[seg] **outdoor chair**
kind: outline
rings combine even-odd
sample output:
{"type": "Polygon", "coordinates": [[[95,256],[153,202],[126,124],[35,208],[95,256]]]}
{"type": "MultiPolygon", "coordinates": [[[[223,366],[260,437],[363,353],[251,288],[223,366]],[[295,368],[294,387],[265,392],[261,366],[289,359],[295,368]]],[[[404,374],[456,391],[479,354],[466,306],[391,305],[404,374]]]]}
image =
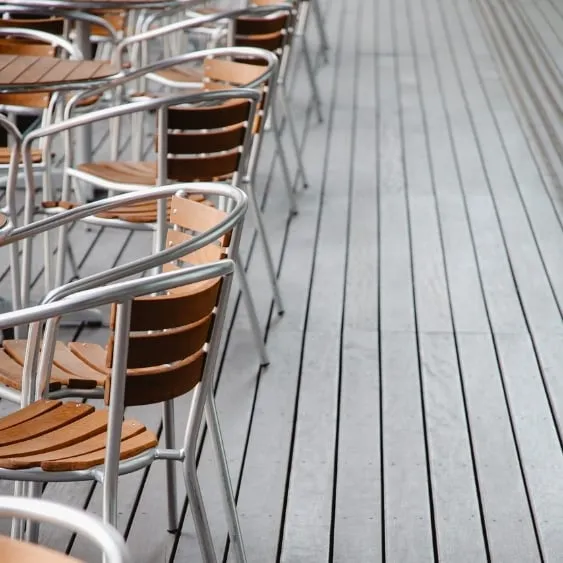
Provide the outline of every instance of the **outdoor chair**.
{"type": "MultiPolygon", "coordinates": [[[[111,525],[102,523],[99,519],[88,514],[83,511],[57,503],[44,500],[0,496],[0,518],[12,518],[27,519],[60,526],[80,534],[89,539],[97,545],[103,553],[106,563],[132,563],[129,552],[122,537],[111,525]]],[[[38,545],[0,536],[0,551],[3,563],[77,563],[77,560],[64,554],[38,545]]]]}
{"type": "MultiPolygon", "coordinates": [[[[275,8],[282,10],[290,9],[290,17],[287,21],[284,34],[286,39],[282,47],[277,43],[272,31],[268,31],[269,22],[252,22],[254,30],[247,26],[247,22],[241,22],[241,27],[237,25],[239,19],[248,19],[246,15],[238,15],[235,25],[225,25],[225,21],[219,21],[213,26],[211,22],[204,22],[195,28],[195,32],[207,34],[210,38],[211,43],[215,46],[225,42],[229,45],[239,46],[250,45],[249,40],[253,39],[258,40],[265,49],[270,42],[272,50],[280,51],[281,67],[279,79],[282,84],[288,85],[290,66],[295,66],[295,59],[299,58],[297,47],[299,47],[311,87],[315,107],[319,121],[322,121],[321,100],[316,78],[315,67],[306,35],[306,30],[311,0],[297,0],[284,2],[279,0],[248,0],[247,9],[254,10],[256,18],[269,20],[272,16],[265,12],[260,13],[260,9],[275,8]],[[242,31],[242,26],[247,27],[247,31],[242,31]],[[252,34],[254,38],[247,37],[252,34]]],[[[321,51],[326,59],[328,48],[322,18],[318,11],[320,25],[319,30],[321,34],[321,51]]],[[[219,10],[206,8],[200,11],[191,11],[187,13],[192,18],[213,14],[221,14],[219,10]]],[[[313,1],[315,13],[318,8],[318,3],[313,1]]]]}
{"type": "MultiPolygon", "coordinates": [[[[103,521],[116,525],[118,476],[144,468],[159,459],[183,463],[187,492],[204,560],[213,563],[216,559],[198,482],[196,463],[197,442],[204,410],[221,473],[221,490],[227,506],[229,530],[238,562],[246,560],[212,391],[215,369],[234,264],[227,256],[236,250],[248,199],[238,188],[217,184],[193,183],[161,187],[93,202],[14,230],[4,244],[15,242],[96,214],[124,206],[171,199],[171,227],[166,248],[125,265],[55,288],[39,305],[0,315],[0,330],[10,326],[29,325],[21,383],[22,409],[0,419],[0,478],[21,482],[75,481],[98,480],[103,488],[103,521]],[[69,344],[66,356],[100,374],[107,411],[81,402],[67,402],[47,397],[53,378],[61,369],[58,364],[61,347],[56,338],[61,315],[114,303],[107,346],[83,343],[69,344]],[[161,403],[165,404],[164,449],[158,449],[156,435],[139,422],[123,416],[127,406],[161,403]],[[173,400],[189,391],[194,393],[182,448],[174,447],[172,429],[165,424],[173,419],[173,400]],[[221,211],[189,199],[192,194],[225,198],[230,211],[221,211]],[[136,280],[118,281],[133,275],[157,270],[164,270],[136,280]]],[[[177,525],[174,471],[168,471],[169,527],[177,525]]],[[[28,528],[29,539],[36,539],[38,530],[28,528]]],[[[31,494],[38,495],[37,486],[31,485],[31,494]]],[[[69,385],[78,378],[69,376],[69,385]]]]}
{"type": "MultiPolygon", "coordinates": [[[[286,70],[290,61],[295,12],[291,4],[279,4],[213,13],[173,24],[150,29],[161,14],[156,12],[145,19],[142,33],[124,40],[117,48],[118,55],[125,47],[130,48],[138,43],[142,45],[141,52],[148,56],[148,41],[188,31],[204,24],[219,24],[226,30],[232,28],[230,44],[237,47],[249,47],[266,50],[276,55],[279,61],[275,82],[269,84],[269,100],[265,108],[264,122],[258,132],[262,135],[267,124],[272,124],[285,182],[293,189],[293,183],[289,178],[288,166],[281,138],[282,131],[276,105],[278,101],[286,118],[297,164],[297,171],[306,187],[308,183],[302,158],[292,108],[289,102],[286,89],[286,70]]],[[[148,78],[166,87],[178,89],[209,88],[208,84],[215,80],[204,63],[199,69],[195,67],[168,69],[164,72],[154,73],[148,78]]],[[[245,68],[237,69],[233,63],[229,81],[221,80],[239,87],[245,76],[245,68]]],[[[245,62],[258,65],[267,64],[263,57],[242,56],[234,57],[232,62],[245,62]]],[[[290,199],[291,211],[296,212],[295,199],[290,199]]],[[[319,94],[314,82],[314,91],[319,94]]]]}
{"type": "MultiPolygon", "coordinates": [[[[275,57],[266,51],[240,48],[215,50],[188,55],[154,64],[129,74],[113,84],[122,87],[132,80],[147,75],[147,70],[171,67],[170,61],[191,62],[207,58],[208,54],[214,54],[213,65],[221,65],[219,55],[228,56],[245,54],[264,55],[272,64],[265,67],[248,65],[247,83],[256,90],[243,89],[213,90],[169,98],[157,97],[126,105],[110,114],[92,113],[82,121],[68,121],[40,135],[53,134],[68,130],[86,123],[158,112],[157,161],[130,161],[117,159],[72,166],[72,147],[69,141],[65,150],[67,161],[61,199],[67,203],[71,198],[70,185],[79,186],[85,184],[116,192],[136,190],[173,181],[215,181],[240,183],[249,196],[251,209],[263,252],[275,303],[280,314],[284,310],[265,227],[252,180],[259,148],[255,129],[247,125],[256,123],[256,102],[261,101],[259,112],[265,107],[260,86],[275,72],[275,57]],[[171,105],[171,99],[185,105],[166,115],[166,108],[171,105]],[[171,114],[177,122],[165,124],[171,114]],[[241,99],[246,99],[248,103],[241,103],[241,99]],[[171,145],[166,147],[164,139],[171,145]]],[[[107,225],[131,229],[158,229],[165,220],[165,210],[159,217],[154,205],[152,210],[147,208],[121,210],[121,215],[105,219],[107,225]]],[[[268,360],[259,323],[242,263],[237,261],[242,293],[248,309],[251,326],[262,364],[267,364],[268,360]]],[[[59,284],[64,278],[64,255],[59,253],[56,279],[59,284]]],[[[79,101],[81,97],[101,93],[104,89],[100,88],[77,96],[74,101],[79,101]]],[[[72,113],[73,101],[67,107],[67,119],[72,113]]],[[[158,248],[164,239],[157,233],[158,248]]],[[[66,248],[66,242],[62,239],[58,248],[66,248]]],[[[101,218],[95,218],[96,224],[102,224],[101,218]]]]}

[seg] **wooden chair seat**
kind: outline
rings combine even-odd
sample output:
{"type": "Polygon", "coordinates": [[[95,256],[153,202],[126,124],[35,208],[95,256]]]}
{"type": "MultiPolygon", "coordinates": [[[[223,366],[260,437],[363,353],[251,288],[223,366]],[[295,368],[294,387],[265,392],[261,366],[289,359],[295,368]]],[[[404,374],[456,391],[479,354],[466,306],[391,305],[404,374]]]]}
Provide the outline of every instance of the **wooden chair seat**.
{"type": "Polygon", "coordinates": [[[4,536],[0,536],[0,553],[2,553],[2,563],[9,563],[81,563],[78,559],[50,549],[34,544],[18,541],[4,536]]]}
{"type": "MultiPolygon", "coordinates": [[[[104,363],[95,368],[83,362],[79,357],[75,355],[71,346],[57,341],[49,391],[55,391],[65,387],[76,389],[91,389],[104,386],[109,372],[105,369],[104,363]]],[[[0,351],[0,382],[14,389],[21,390],[22,376],[27,340],[5,340],[0,351]]]]}
{"type": "MultiPolygon", "coordinates": [[[[8,469],[24,469],[38,467],[46,471],[65,471],[87,469],[103,464],[105,456],[106,435],[108,420],[108,409],[97,410],[91,405],[75,402],[63,402],[59,400],[41,400],[0,419],[0,467],[8,469]]],[[[154,433],[146,429],[142,423],[134,420],[124,420],[122,427],[120,459],[124,460],[135,456],[155,447],[158,441],[154,433]]]]}
{"type": "MultiPolygon", "coordinates": [[[[86,163],[78,166],[78,170],[104,180],[127,184],[134,184],[150,186],[156,185],[157,177],[157,164],[154,162],[133,162],[109,161],[105,162],[86,163]]],[[[224,181],[232,179],[232,174],[204,178],[205,181],[224,181]]],[[[190,165],[187,159],[184,165],[187,169],[190,165]]],[[[156,208],[156,203],[151,204],[156,208]]]]}
{"type": "Polygon", "coordinates": [[[178,82],[200,83],[203,81],[204,75],[202,69],[198,68],[177,66],[155,72],[157,75],[167,80],[178,82]]]}
{"type": "MultiPolygon", "coordinates": [[[[8,165],[10,162],[11,153],[11,149],[7,147],[0,147],[0,165],[8,165]]],[[[32,149],[31,154],[33,163],[37,163],[42,161],[42,153],[41,149],[32,149]]]]}
{"type": "Polygon", "coordinates": [[[131,184],[136,184],[150,186],[155,185],[157,174],[157,167],[156,162],[105,162],[85,163],[78,166],[79,171],[110,181],[131,184]]]}

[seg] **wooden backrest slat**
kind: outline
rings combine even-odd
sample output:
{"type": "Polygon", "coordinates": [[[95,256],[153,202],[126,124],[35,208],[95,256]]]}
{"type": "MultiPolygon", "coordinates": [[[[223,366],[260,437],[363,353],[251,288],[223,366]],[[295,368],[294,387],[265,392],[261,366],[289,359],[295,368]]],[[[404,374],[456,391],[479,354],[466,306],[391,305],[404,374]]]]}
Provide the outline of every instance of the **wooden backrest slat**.
{"type": "Polygon", "coordinates": [[[0,105],[4,105],[21,106],[31,108],[44,109],[48,107],[50,99],[50,95],[47,93],[25,94],[9,94],[0,94],[0,105]]]}
{"type": "Polygon", "coordinates": [[[260,35],[236,35],[234,43],[236,47],[248,47],[259,48],[274,52],[282,48],[284,43],[285,37],[282,32],[260,35]]]}
{"type": "MultiPolygon", "coordinates": [[[[207,206],[184,197],[172,196],[170,212],[170,222],[184,229],[189,229],[197,233],[202,233],[207,231],[225,219],[227,213],[213,207],[207,206]]],[[[220,242],[223,247],[228,247],[230,240],[230,235],[225,235],[220,242]]]]}
{"type": "Polygon", "coordinates": [[[239,150],[226,153],[220,153],[198,158],[168,158],[167,163],[167,173],[168,179],[182,182],[203,181],[213,181],[217,179],[228,178],[238,171],[241,154],[239,150]]]}
{"type": "Polygon", "coordinates": [[[49,18],[41,18],[32,16],[28,18],[23,17],[4,19],[0,20],[0,27],[5,28],[9,27],[26,28],[53,34],[54,35],[62,35],[64,31],[64,18],[57,17],[49,18]]]}
{"type": "MultiPolygon", "coordinates": [[[[115,31],[124,31],[126,26],[127,19],[127,15],[126,11],[122,10],[100,11],[94,10],[94,14],[102,17],[107,22],[108,22],[115,31]]],[[[91,34],[105,37],[109,35],[107,31],[103,26],[93,24],[91,27],[91,34]]]]}
{"type": "MultiPolygon", "coordinates": [[[[225,249],[218,245],[212,243],[185,256],[180,261],[186,264],[197,265],[201,265],[220,260],[225,256],[225,249]]],[[[176,230],[169,230],[167,234],[167,241],[166,243],[168,247],[174,246],[192,239],[194,235],[176,230]]]]}
{"type": "Polygon", "coordinates": [[[54,57],[56,53],[56,49],[53,45],[46,43],[40,43],[14,38],[7,39],[3,36],[0,40],[0,54],[19,55],[24,55],[40,57],[54,57]]]}
{"type": "MultiPolygon", "coordinates": [[[[135,332],[155,330],[163,330],[181,327],[193,323],[209,314],[215,305],[221,281],[216,279],[190,285],[185,288],[178,289],[165,295],[148,296],[136,299],[133,303],[131,319],[131,331],[135,332]]],[[[175,269],[174,265],[166,265],[166,269],[175,269]]]]}
{"type": "Polygon", "coordinates": [[[187,131],[191,130],[214,129],[229,127],[245,122],[248,118],[251,107],[251,102],[246,99],[233,99],[224,103],[208,106],[180,107],[171,107],[168,111],[168,128],[187,131]]]}
{"type": "MultiPolygon", "coordinates": [[[[194,323],[171,330],[136,333],[130,335],[127,365],[129,369],[143,368],[168,364],[185,359],[201,350],[207,341],[212,320],[211,314],[194,323]]],[[[113,341],[108,348],[113,349],[113,341]]],[[[108,356],[108,361],[112,359],[108,356]]]]}
{"type": "Polygon", "coordinates": [[[283,12],[277,15],[272,15],[260,17],[252,16],[241,16],[236,19],[235,24],[235,35],[243,35],[247,36],[272,34],[282,32],[286,27],[288,19],[288,14],[283,12]]]}
{"type": "MultiPolygon", "coordinates": [[[[204,351],[200,351],[184,361],[173,364],[171,366],[139,370],[130,370],[127,377],[125,395],[125,406],[133,406],[157,403],[173,399],[190,391],[201,379],[203,372],[206,355],[204,351]]],[[[107,391],[110,386],[110,378],[106,384],[106,402],[108,397],[107,391]]]]}
{"type": "Polygon", "coordinates": [[[243,145],[246,132],[246,127],[244,124],[220,130],[182,133],[168,133],[168,153],[179,155],[196,154],[207,153],[214,153],[224,151],[230,151],[243,145]]]}

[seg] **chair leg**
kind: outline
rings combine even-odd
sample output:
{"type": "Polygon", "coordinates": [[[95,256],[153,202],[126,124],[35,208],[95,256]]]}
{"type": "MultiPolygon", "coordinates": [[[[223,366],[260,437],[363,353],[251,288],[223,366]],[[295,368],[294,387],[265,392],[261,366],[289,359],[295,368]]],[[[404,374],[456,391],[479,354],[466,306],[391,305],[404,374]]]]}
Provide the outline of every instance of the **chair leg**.
{"type": "Polygon", "coordinates": [[[312,6],[313,15],[317,26],[320,38],[322,55],[323,55],[323,61],[328,64],[328,51],[330,50],[329,43],[327,37],[326,30],[323,18],[321,12],[318,0],[309,0],[312,6]]]}
{"type": "Polygon", "coordinates": [[[242,295],[245,302],[253,335],[260,357],[260,364],[264,366],[269,364],[269,359],[263,338],[259,320],[253,298],[252,297],[244,268],[237,251],[235,258],[235,265],[240,283],[242,295]]]}
{"type": "MultiPolygon", "coordinates": [[[[33,543],[39,543],[39,522],[27,520],[26,525],[26,529],[25,533],[26,537],[26,541],[33,543]]],[[[42,484],[34,482],[35,483],[29,483],[28,488],[28,498],[41,498],[42,494],[42,484]]]]}
{"type": "Polygon", "coordinates": [[[302,49],[306,69],[309,79],[312,92],[313,101],[316,109],[317,117],[319,123],[323,123],[322,106],[319,90],[313,65],[306,37],[301,35],[302,49]]]}
{"type": "Polygon", "coordinates": [[[44,293],[46,294],[52,289],[53,285],[52,259],[51,244],[51,240],[50,231],[46,231],[42,237],[43,241],[44,263],[44,293]]]}
{"type": "Polygon", "coordinates": [[[258,232],[258,236],[261,241],[265,258],[266,266],[268,275],[272,289],[275,303],[279,315],[283,315],[284,307],[273,261],[269,244],[267,239],[266,230],[264,226],[262,214],[259,207],[253,187],[252,182],[246,184],[249,197],[249,205],[254,216],[256,227],[258,232]]]}
{"type": "Polygon", "coordinates": [[[64,282],[65,276],[65,261],[69,243],[68,240],[68,226],[63,226],[58,229],[56,262],[55,269],[55,287],[59,287],[64,282]]]}
{"type": "Polygon", "coordinates": [[[280,85],[278,92],[280,103],[282,104],[284,113],[289,129],[296,156],[298,168],[298,172],[302,179],[304,188],[308,187],[308,182],[303,161],[296,128],[292,110],[288,101],[284,85],[280,85]]]}
{"type": "Polygon", "coordinates": [[[206,418],[216,456],[219,462],[219,466],[221,482],[221,486],[228,522],[229,534],[235,555],[235,559],[237,563],[246,563],[246,557],[242,535],[236,506],[236,502],[233,491],[223,442],[215,403],[215,399],[212,393],[210,393],[206,403],[206,418]]]}
{"type": "MultiPolygon", "coordinates": [[[[168,531],[172,533],[176,531],[178,526],[177,503],[177,492],[175,466],[175,460],[165,460],[166,468],[166,483],[167,493],[168,515],[168,531]]],[[[163,403],[163,423],[164,443],[165,449],[175,449],[174,416],[174,402],[171,400],[163,403]]]]}
{"type": "Polygon", "coordinates": [[[213,542],[204,506],[198,479],[197,476],[197,469],[195,456],[190,450],[186,455],[184,462],[184,474],[187,494],[202,555],[204,563],[217,563],[213,542]]]}
{"type": "Polygon", "coordinates": [[[293,185],[290,174],[286,156],[281,137],[281,131],[272,107],[272,111],[269,113],[272,121],[272,128],[276,145],[277,153],[279,158],[289,203],[289,212],[290,216],[298,213],[295,191],[293,185]]]}
{"type": "MultiPolygon", "coordinates": [[[[24,537],[24,531],[25,527],[24,524],[24,520],[12,518],[11,535],[11,539],[22,540],[24,537]]],[[[14,483],[14,497],[20,497],[25,496],[26,492],[26,487],[27,483],[18,481],[14,483]]]]}

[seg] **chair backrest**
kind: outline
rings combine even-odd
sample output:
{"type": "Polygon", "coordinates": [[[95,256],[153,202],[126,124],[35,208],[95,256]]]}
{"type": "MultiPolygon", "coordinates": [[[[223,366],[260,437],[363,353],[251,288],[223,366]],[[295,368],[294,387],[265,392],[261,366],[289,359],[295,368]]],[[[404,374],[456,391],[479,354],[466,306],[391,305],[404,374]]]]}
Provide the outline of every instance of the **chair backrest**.
{"type": "Polygon", "coordinates": [[[158,172],[163,176],[157,180],[160,185],[167,180],[187,182],[192,181],[235,180],[244,163],[249,145],[248,125],[253,119],[255,112],[255,102],[249,95],[233,90],[229,92],[209,92],[207,96],[208,103],[202,105],[170,107],[158,113],[158,123],[157,148],[161,165],[166,161],[166,169],[158,172]],[[167,142],[162,142],[163,137],[167,142]]]}
{"type": "Polygon", "coordinates": [[[292,20],[292,12],[290,8],[285,8],[276,13],[261,16],[246,15],[237,17],[234,24],[234,35],[233,42],[235,46],[261,48],[274,52],[281,57],[283,49],[290,35],[292,20]]]}
{"type": "MultiPolygon", "coordinates": [[[[128,12],[124,10],[94,10],[92,13],[103,18],[116,32],[125,32],[127,25],[127,16],[128,12]]],[[[90,31],[91,35],[102,37],[108,37],[108,30],[101,26],[95,24],[91,26],[90,31]]]]}
{"type": "MultiPolygon", "coordinates": [[[[140,297],[132,301],[128,357],[127,361],[128,373],[125,396],[125,405],[135,405],[160,402],[174,398],[191,390],[202,378],[206,357],[206,348],[212,335],[216,307],[220,298],[222,279],[216,278],[187,286],[174,288],[165,294],[140,297]]],[[[213,207],[177,195],[172,197],[169,220],[172,226],[167,235],[167,248],[190,241],[196,235],[210,230],[226,218],[227,214],[213,207]]],[[[224,232],[217,241],[164,266],[162,271],[169,272],[187,267],[212,263],[228,257],[232,232],[224,232]]],[[[106,364],[109,369],[113,362],[115,319],[116,306],[113,306],[110,324],[110,335],[107,347],[106,364]]]]}
{"type": "Polygon", "coordinates": [[[18,17],[11,17],[0,20],[0,27],[5,28],[11,27],[28,29],[52,34],[62,36],[64,32],[64,18],[60,17],[42,17],[31,15],[27,17],[23,14],[18,14],[18,17]]]}
{"type": "Polygon", "coordinates": [[[268,67],[272,63],[265,58],[255,56],[251,57],[237,57],[236,60],[210,57],[206,58],[203,67],[203,86],[207,91],[229,88],[243,87],[251,83],[260,83],[259,88],[262,94],[260,102],[256,110],[256,115],[253,126],[253,133],[260,132],[269,104],[272,85],[264,67],[268,67]]]}

